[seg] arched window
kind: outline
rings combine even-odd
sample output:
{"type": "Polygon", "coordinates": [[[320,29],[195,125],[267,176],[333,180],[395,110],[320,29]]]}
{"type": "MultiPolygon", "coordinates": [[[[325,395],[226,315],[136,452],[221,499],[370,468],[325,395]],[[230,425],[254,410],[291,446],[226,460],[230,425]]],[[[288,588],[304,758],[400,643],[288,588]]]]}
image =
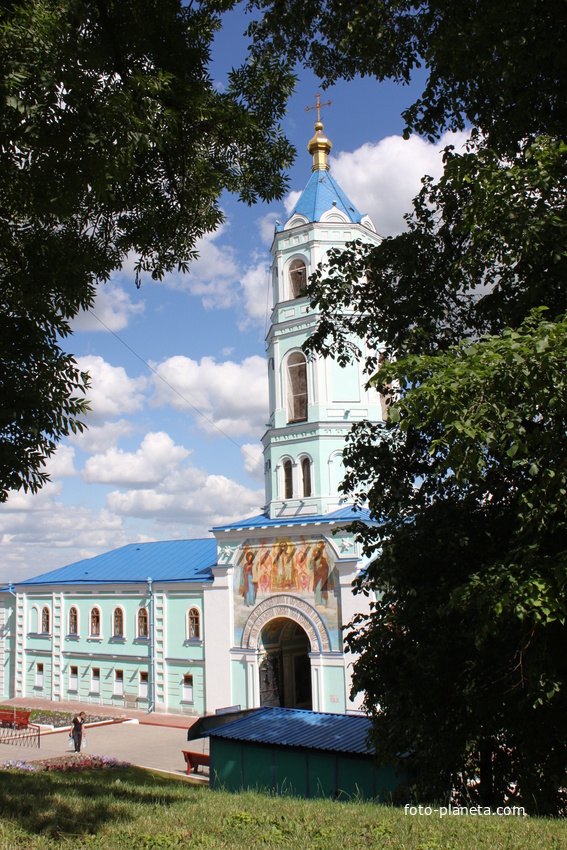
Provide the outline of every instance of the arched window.
{"type": "Polygon", "coordinates": [[[42,610],[42,634],[50,634],[50,613],[49,609],[46,605],[42,610]]]}
{"type": "Polygon", "coordinates": [[[138,638],[147,638],[149,633],[148,628],[148,612],[146,608],[140,608],[138,612],[138,638]]]}
{"type": "Polygon", "coordinates": [[[293,498],[293,471],[292,464],[291,460],[288,459],[283,462],[284,492],[284,499],[289,499],[293,498]]]}
{"type": "Polygon", "coordinates": [[[68,630],[68,634],[76,636],[78,633],[78,613],[77,608],[73,606],[69,611],[68,630]]]}
{"type": "Polygon", "coordinates": [[[302,492],[304,497],[310,497],[312,493],[311,474],[311,464],[309,458],[303,458],[301,463],[302,481],[302,492]]]}
{"type": "Polygon", "coordinates": [[[191,608],[188,614],[188,637],[191,641],[191,639],[200,639],[200,611],[196,608],[191,608]]]}
{"type": "Polygon", "coordinates": [[[117,607],[114,611],[113,618],[113,637],[124,637],[124,616],[123,612],[121,608],[117,607]]]}
{"type": "Polygon", "coordinates": [[[90,635],[93,637],[99,637],[101,632],[100,631],[100,622],[101,624],[100,610],[95,607],[91,609],[90,618],[90,635]]]}
{"type": "Polygon", "coordinates": [[[305,356],[300,352],[293,352],[288,359],[287,364],[287,373],[288,377],[287,386],[287,392],[288,422],[292,423],[307,420],[307,372],[305,356]]]}
{"type": "Polygon", "coordinates": [[[306,266],[304,262],[300,260],[294,260],[291,264],[289,270],[290,291],[291,297],[293,299],[301,297],[305,295],[306,283],[306,266]]]}
{"type": "Polygon", "coordinates": [[[29,616],[29,632],[35,635],[38,631],[38,608],[34,606],[30,609],[29,616]]]}

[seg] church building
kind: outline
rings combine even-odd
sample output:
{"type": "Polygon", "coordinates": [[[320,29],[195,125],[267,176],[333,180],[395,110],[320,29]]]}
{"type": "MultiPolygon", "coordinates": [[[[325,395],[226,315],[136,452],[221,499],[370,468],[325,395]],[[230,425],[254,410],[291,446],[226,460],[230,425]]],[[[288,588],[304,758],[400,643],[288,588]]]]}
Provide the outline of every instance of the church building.
{"type": "Polygon", "coordinates": [[[266,505],[263,514],[212,529],[214,538],[133,544],[5,588],[0,595],[0,696],[71,700],[87,705],[115,705],[152,711],[203,715],[228,706],[255,707],[270,705],[339,713],[358,708],[349,696],[352,658],[343,650],[343,627],[368,603],[350,587],[363,563],[354,536],[345,529],[351,520],[369,518],[346,504],[337,489],[343,476],[342,453],[346,436],[353,423],[366,419],[380,423],[385,417],[382,400],[375,390],[365,388],[362,361],[342,368],[333,360],[304,354],[302,347],[319,320],[304,293],[306,280],[329,251],[355,239],[375,244],[380,240],[370,219],[360,214],[332,177],[327,161],[331,146],[318,119],[308,148],[313,160],[311,177],[286,223],[276,228],[272,248],[272,317],[266,342],[269,389],[269,423],[263,438],[266,505]]]}

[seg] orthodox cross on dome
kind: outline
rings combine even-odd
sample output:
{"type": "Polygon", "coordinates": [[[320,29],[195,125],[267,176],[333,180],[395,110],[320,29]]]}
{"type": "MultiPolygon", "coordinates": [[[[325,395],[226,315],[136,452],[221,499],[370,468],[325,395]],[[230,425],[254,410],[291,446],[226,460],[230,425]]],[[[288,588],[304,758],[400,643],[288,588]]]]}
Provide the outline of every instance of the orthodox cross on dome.
{"type": "Polygon", "coordinates": [[[321,94],[317,93],[316,98],[316,104],[312,106],[307,106],[305,109],[307,112],[317,108],[317,123],[320,123],[320,112],[321,108],[332,105],[331,99],[324,103],[320,103],[320,95],[321,94]]]}
{"type": "Polygon", "coordinates": [[[309,153],[313,155],[313,162],[312,171],[328,170],[329,168],[327,161],[327,157],[332,147],[331,141],[323,135],[323,125],[320,119],[320,109],[331,104],[330,100],[325,103],[321,103],[319,93],[316,94],[316,105],[306,107],[306,112],[317,108],[317,121],[315,124],[315,136],[309,141],[308,148],[309,153]]]}

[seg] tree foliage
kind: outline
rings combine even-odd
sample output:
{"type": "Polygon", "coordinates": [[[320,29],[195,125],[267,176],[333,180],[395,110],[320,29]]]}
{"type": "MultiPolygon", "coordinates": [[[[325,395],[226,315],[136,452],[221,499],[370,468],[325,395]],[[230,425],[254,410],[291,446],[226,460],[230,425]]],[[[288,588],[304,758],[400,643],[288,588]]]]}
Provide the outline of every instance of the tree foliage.
{"type": "Polygon", "coordinates": [[[359,529],[368,549],[379,553],[360,586],[378,593],[373,613],[347,640],[351,649],[362,654],[355,666],[354,686],[365,692],[365,705],[375,718],[374,736],[381,758],[393,759],[401,751],[412,751],[421,771],[420,794],[440,796],[453,786],[465,794],[481,793],[481,802],[501,804],[514,778],[516,798],[530,810],[553,812],[563,805],[558,790],[565,782],[567,740],[562,721],[567,705],[567,455],[564,438],[567,426],[567,381],[564,367],[567,350],[567,321],[553,322],[535,310],[516,331],[507,328],[502,334],[460,344],[432,356],[414,355],[384,365],[376,381],[390,401],[388,433],[377,435],[375,426],[362,425],[351,434],[347,451],[348,483],[353,490],[365,481],[372,511],[383,520],[380,542],[370,528],[359,529]],[[473,792],[466,783],[480,771],[480,758],[489,751],[492,770],[473,792]]]}
{"type": "Polygon", "coordinates": [[[227,189],[248,203],[281,197],[286,187],[284,171],[292,159],[292,149],[277,125],[294,81],[287,65],[270,51],[231,74],[227,91],[218,91],[209,73],[210,49],[223,12],[235,4],[229,0],[184,4],[176,0],[14,0],[0,8],[0,277],[2,288],[0,316],[0,377],[2,393],[0,428],[0,500],[6,499],[8,488],[38,489],[45,479],[44,464],[60,437],[79,425],[87,382],[70,355],[63,352],[62,341],[69,333],[69,320],[93,302],[95,282],[106,281],[130,252],[135,255],[137,272],[158,279],[175,267],[185,271],[195,255],[195,241],[223,221],[218,196],[227,189]]]}
{"type": "Polygon", "coordinates": [[[339,0],[250,0],[250,5],[262,11],[264,17],[252,26],[257,55],[271,48],[311,67],[326,87],[339,79],[352,79],[357,75],[408,83],[415,68],[424,67],[428,75],[424,93],[404,114],[409,130],[436,139],[445,128],[461,129],[468,125],[479,127],[488,135],[491,147],[501,150],[515,149],[522,140],[540,135],[560,135],[567,119],[563,85],[567,74],[567,21],[562,0],[503,0],[496,4],[487,0],[368,0],[363,4],[347,4],[339,0]]]}
{"type": "MultiPolygon", "coordinates": [[[[385,348],[390,356],[441,351],[463,339],[500,331],[508,325],[517,326],[534,306],[546,305],[556,317],[567,310],[567,142],[542,136],[515,157],[503,160],[485,147],[462,154],[446,150],[444,174],[437,183],[425,177],[421,191],[414,201],[414,212],[406,217],[408,229],[399,236],[383,240],[376,248],[353,242],[345,251],[333,250],[311,280],[309,291],[323,313],[321,322],[309,345],[323,353],[346,358],[353,349],[352,337],[366,338],[376,350],[385,348]]],[[[367,364],[370,370],[378,365],[376,357],[367,364]]]]}
{"type": "Polygon", "coordinates": [[[360,355],[356,340],[363,338],[377,353],[365,363],[369,380],[385,394],[390,404],[386,428],[366,422],[354,427],[347,445],[345,495],[369,505],[380,527],[357,527],[371,561],[357,588],[376,597],[370,617],[356,620],[347,643],[356,654],[354,681],[374,719],[373,744],[383,760],[409,751],[418,767],[413,793],[424,800],[457,793],[497,805],[514,792],[530,811],[560,812],[567,765],[567,739],[562,729],[567,697],[567,610],[565,524],[566,459],[565,342],[567,231],[567,116],[563,92],[567,84],[567,17],[561,4],[526,0],[466,3],[441,0],[373,0],[363,5],[321,0],[305,5],[294,0],[251,0],[264,16],[252,27],[256,56],[275,47],[310,66],[328,83],[360,74],[406,82],[420,64],[427,76],[423,95],[404,113],[407,129],[436,140],[444,129],[472,128],[471,141],[464,154],[447,148],[443,177],[436,183],[426,176],[403,234],[370,247],[355,243],[331,254],[310,281],[308,292],[322,319],[308,347],[343,362],[360,355]]]}

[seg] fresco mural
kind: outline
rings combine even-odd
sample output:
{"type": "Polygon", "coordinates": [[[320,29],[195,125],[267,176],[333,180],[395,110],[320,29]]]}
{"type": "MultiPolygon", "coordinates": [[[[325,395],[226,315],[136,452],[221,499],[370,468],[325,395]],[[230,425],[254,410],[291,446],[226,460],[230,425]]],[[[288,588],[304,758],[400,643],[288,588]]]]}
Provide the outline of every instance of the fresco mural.
{"type": "Polygon", "coordinates": [[[282,537],[272,541],[251,538],[244,543],[236,557],[234,576],[234,611],[235,645],[240,645],[244,626],[254,607],[266,598],[280,594],[295,595],[314,606],[326,623],[334,650],[342,650],[342,639],[340,629],[340,590],[336,566],[336,553],[325,539],[300,537],[294,540],[288,537],[282,537]]]}

